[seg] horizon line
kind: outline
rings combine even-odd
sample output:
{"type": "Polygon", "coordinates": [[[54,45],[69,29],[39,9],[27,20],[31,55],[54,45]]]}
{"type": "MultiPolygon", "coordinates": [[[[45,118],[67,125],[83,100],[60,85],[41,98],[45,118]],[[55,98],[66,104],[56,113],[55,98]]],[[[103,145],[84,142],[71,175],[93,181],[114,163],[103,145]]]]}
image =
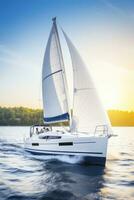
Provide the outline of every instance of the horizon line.
{"type": "MultiPolygon", "coordinates": [[[[23,106],[19,105],[21,106],[1,106],[0,104],[0,108],[23,108],[28,109],[39,110],[43,110],[43,108],[35,107],[31,107],[23,106]]],[[[116,111],[129,112],[134,112],[134,109],[119,109],[109,108],[104,110],[109,111],[116,111]]]]}

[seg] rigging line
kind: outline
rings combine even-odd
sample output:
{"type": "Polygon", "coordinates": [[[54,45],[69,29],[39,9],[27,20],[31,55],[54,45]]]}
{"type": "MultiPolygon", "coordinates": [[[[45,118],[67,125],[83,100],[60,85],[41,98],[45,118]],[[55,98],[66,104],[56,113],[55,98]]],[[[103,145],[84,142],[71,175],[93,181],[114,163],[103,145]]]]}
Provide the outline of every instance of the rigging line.
{"type": "Polygon", "coordinates": [[[62,69],[58,70],[50,74],[49,74],[43,78],[43,81],[49,77],[53,75],[62,71],[62,69]]]}

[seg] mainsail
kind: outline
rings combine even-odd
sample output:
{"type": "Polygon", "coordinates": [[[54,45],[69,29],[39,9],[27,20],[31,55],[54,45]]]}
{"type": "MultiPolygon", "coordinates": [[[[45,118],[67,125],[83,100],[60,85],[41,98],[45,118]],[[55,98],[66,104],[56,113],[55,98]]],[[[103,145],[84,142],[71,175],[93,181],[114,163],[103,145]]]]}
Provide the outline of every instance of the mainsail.
{"type": "Polygon", "coordinates": [[[63,31],[70,53],[72,62],[74,83],[74,87],[73,106],[72,129],[73,131],[84,132],[90,132],[90,133],[94,132],[97,126],[109,126],[110,124],[106,113],[102,106],[95,87],[93,83],[90,75],[88,70],[79,54],[74,46],[64,31],[63,31]]]}
{"type": "Polygon", "coordinates": [[[69,120],[69,110],[67,96],[66,86],[65,73],[63,60],[58,33],[56,23],[56,19],[53,20],[53,25],[51,30],[47,45],[44,58],[42,74],[42,88],[43,100],[44,118],[44,122],[47,123],[52,123],[64,121],[69,120]]]}

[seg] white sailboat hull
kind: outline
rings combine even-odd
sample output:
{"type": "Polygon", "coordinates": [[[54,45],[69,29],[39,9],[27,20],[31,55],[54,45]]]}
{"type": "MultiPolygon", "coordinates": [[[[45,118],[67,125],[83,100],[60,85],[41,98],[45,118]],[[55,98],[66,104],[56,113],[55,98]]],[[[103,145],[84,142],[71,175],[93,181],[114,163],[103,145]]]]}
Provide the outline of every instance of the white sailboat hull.
{"type": "Polygon", "coordinates": [[[30,134],[30,138],[25,140],[25,149],[31,153],[43,155],[47,154],[52,155],[58,155],[79,156],[84,158],[84,162],[88,162],[91,164],[100,164],[105,165],[106,158],[109,129],[110,124],[107,115],[102,106],[97,93],[96,88],[93,83],[92,79],[87,68],[79,54],[74,46],[71,41],[65,33],[64,34],[69,50],[71,58],[73,71],[73,102],[71,103],[69,99],[68,85],[66,78],[66,73],[58,31],[56,23],[56,18],[53,18],[53,23],[49,38],[47,44],[44,58],[42,74],[42,86],[43,100],[44,120],[44,127],[41,128],[36,125],[31,128],[30,134]],[[65,130],[61,131],[58,130],[54,131],[54,126],[52,129],[51,125],[66,121],[70,123],[70,129],[71,133],[65,130]],[[48,129],[46,125],[50,126],[48,129]],[[71,115],[71,110],[73,111],[71,115]],[[77,130],[79,132],[74,132],[77,130]]]}
{"type": "Polygon", "coordinates": [[[26,139],[25,144],[25,149],[30,152],[34,154],[43,155],[64,155],[75,156],[79,156],[82,158],[82,162],[92,164],[96,164],[105,165],[107,149],[108,137],[106,136],[101,137],[103,136],[98,137],[94,136],[89,137],[85,136],[84,137],[76,135],[74,136],[70,134],[70,136],[66,136],[59,139],[40,139],[36,137],[33,137],[26,139]]]}

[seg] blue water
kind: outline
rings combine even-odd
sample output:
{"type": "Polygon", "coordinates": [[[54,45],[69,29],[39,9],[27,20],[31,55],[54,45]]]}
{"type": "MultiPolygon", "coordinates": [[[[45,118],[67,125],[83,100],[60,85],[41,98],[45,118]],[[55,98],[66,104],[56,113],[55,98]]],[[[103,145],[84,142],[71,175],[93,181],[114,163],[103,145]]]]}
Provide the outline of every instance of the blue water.
{"type": "Polygon", "coordinates": [[[106,200],[111,199],[117,200],[134,199],[134,128],[121,128],[123,127],[114,128],[114,133],[119,135],[110,139],[108,149],[108,155],[106,167],[80,165],[78,159],[65,156],[61,158],[60,156],[55,158],[50,156],[44,157],[33,156],[29,153],[24,151],[23,146],[23,139],[29,132],[29,127],[0,127],[0,200],[95,200],[106,200]]]}

